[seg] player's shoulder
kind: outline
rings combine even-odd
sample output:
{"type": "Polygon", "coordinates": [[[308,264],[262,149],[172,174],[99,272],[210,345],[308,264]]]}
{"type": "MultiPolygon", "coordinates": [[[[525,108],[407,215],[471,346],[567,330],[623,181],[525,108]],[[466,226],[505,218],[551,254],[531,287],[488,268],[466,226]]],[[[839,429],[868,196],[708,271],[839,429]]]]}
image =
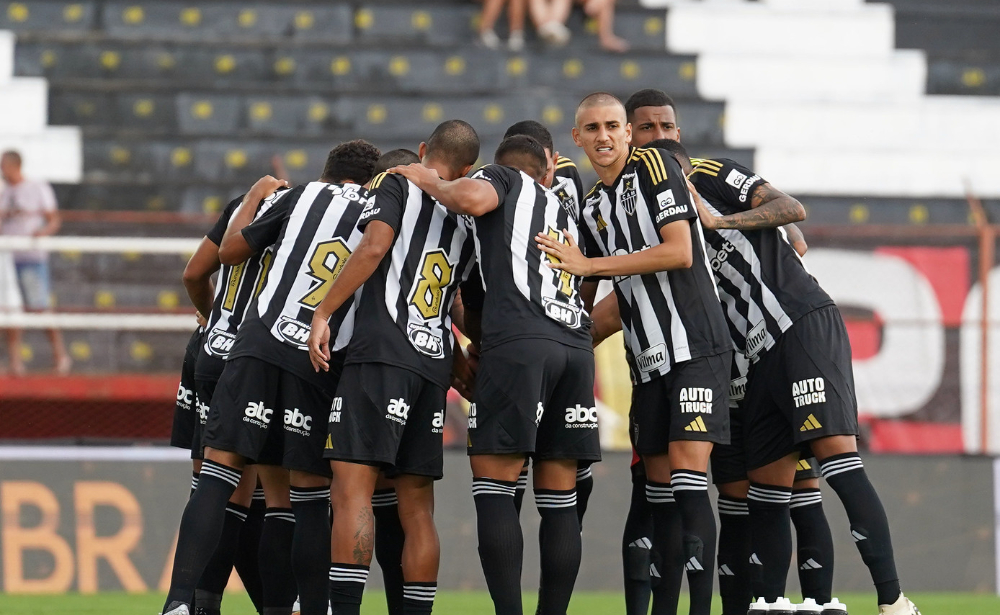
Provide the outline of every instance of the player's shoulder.
{"type": "Polygon", "coordinates": [[[584,202],[588,202],[595,198],[600,196],[602,183],[599,179],[593,186],[586,194],[584,198],[584,202]]]}
{"type": "Polygon", "coordinates": [[[369,185],[369,190],[373,192],[380,189],[396,187],[404,187],[410,182],[402,175],[388,171],[384,171],[374,176],[369,185]]]}
{"type": "Polygon", "coordinates": [[[661,150],[650,148],[635,147],[628,161],[635,165],[637,172],[647,174],[655,184],[666,181],[668,177],[665,162],[661,150]]]}
{"type": "Polygon", "coordinates": [[[569,158],[564,156],[560,156],[557,160],[556,165],[556,170],[558,171],[571,172],[569,171],[577,172],[577,166],[573,160],[569,158]]]}

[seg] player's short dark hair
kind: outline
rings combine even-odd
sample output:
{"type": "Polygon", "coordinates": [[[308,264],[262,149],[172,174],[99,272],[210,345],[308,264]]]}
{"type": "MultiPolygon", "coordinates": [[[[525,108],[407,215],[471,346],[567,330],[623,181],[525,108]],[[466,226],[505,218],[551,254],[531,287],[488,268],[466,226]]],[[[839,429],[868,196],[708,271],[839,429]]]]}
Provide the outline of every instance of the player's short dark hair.
{"type": "Polygon", "coordinates": [[[659,139],[646,144],[642,147],[648,149],[660,149],[669,152],[678,162],[683,168],[691,166],[690,157],[683,145],[678,141],[671,139],[659,139]]]}
{"type": "Polygon", "coordinates": [[[1,153],[0,155],[0,159],[7,158],[12,159],[17,166],[22,166],[22,158],[19,152],[14,150],[8,150],[1,153]]]}
{"type": "Polygon", "coordinates": [[[538,122],[533,120],[524,120],[511,125],[507,130],[503,136],[504,139],[518,135],[525,135],[533,138],[545,148],[552,152],[554,151],[554,145],[551,133],[545,126],[538,122]]]}
{"type": "Polygon", "coordinates": [[[648,88],[640,90],[632,94],[625,103],[625,108],[628,119],[631,121],[634,115],[635,110],[642,107],[662,107],[667,106],[672,108],[676,113],[676,107],[672,98],[664,92],[660,90],[648,88]]]}
{"type": "Polygon", "coordinates": [[[374,170],[374,176],[396,166],[406,165],[420,162],[419,156],[410,150],[401,148],[392,150],[383,154],[376,162],[374,170]]]}
{"type": "Polygon", "coordinates": [[[454,171],[458,171],[475,164],[479,157],[480,149],[480,140],[474,128],[468,123],[462,120],[455,119],[446,121],[438,125],[426,142],[427,146],[426,156],[444,162],[454,171]]]}
{"type": "Polygon", "coordinates": [[[547,172],[548,167],[544,147],[535,139],[526,135],[516,135],[503,140],[495,152],[494,162],[500,165],[509,166],[520,170],[526,173],[534,179],[540,182],[547,172]]]}
{"type": "Polygon", "coordinates": [[[342,143],[330,151],[322,175],[323,180],[332,183],[339,183],[345,181],[351,181],[358,184],[366,184],[374,175],[375,165],[381,154],[380,150],[369,142],[360,139],[342,143]]]}

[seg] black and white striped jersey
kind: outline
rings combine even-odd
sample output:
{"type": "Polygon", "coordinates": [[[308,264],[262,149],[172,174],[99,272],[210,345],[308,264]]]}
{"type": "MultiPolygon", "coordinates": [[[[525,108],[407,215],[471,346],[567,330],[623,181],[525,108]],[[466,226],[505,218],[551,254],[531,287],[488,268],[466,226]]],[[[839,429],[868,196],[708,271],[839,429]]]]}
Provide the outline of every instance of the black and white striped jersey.
{"type": "MultiPolygon", "coordinates": [[[[510,167],[489,164],[475,173],[472,178],[488,180],[498,193],[499,203],[497,209],[474,219],[474,232],[481,277],[476,278],[485,292],[482,298],[482,350],[511,340],[523,338],[542,338],[589,350],[592,346],[590,332],[591,320],[584,308],[580,292],[582,278],[547,267],[552,258],[539,249],[534,237],[539,233],[545,233],[559,241],[566,242],[565,229],[579,242],[578,226],[557,196],[524,173],[510,167]]],[[[463,302],[478,308],[479,300],[471,300],[477,293],[471,281],[463,287],[463,302]]]]}
{"type": "MultiPolygon", "coordinates": [[[[706,231],[706,246],[731,336],[738,350],[755,362],[760,353],[772,347],[776,338],[804,314],[835,303],[809,273],[788,240],[783,228],[748,231],[725,229],[706,231]]],[[[751,209],[751,201],[755,188],[767,182],[752,171],[729,159],[709,160],[693,159],[694,169],[690,178],[710,211],[717,216],[728,215],[751,209]]]]}
{"type": "Polygon", "coordinates": [[[731,372],[729,396],[729,408],[739,408],[745,396],[746,391],[747,379],[750,363],[748,358],[742,353],[737,351],[733,353],[733,358],[731,366],[731,372]]]}
{"type": "MultiPolygon", "coordinates": [[[[273,250],[269,247],[262,252],[237,265],[222,265],[216,285],[212,312],[209,316],[202,348],[203,357],[199,359],[196,375],[203,379],[217,379],[221,374],[225,360],[233,346],[237,332],[252,298],[262,289],[264,279],[273,257],[273,250]]],[[[207,238],[219,246],[232,216],[244,197],[239,197],[228,205],[211,231],[207,234],[207,238]]],[[[283,188],[258,204],[255,220],[266,213],[285,190],[283,188]]]]}
{"type": "Polygon", "coordinates": [[[466,279],[475,263],[474,244],[468,223],[436,201],[400,175],[382,173],[374,178],[371,185],[372,198],[361,215],[361,229],[374,220],[389,224],[395,234],[393,245],[373,275],[365,283],[355,322],[356,334],[349,347],[345,363],[386,363],[414,371],[444,388],[449,387],[454,338],[450,311],[460,283],[466,279]]]}
{"type": "Polygon", "coordinates": [[[583,184],[575,163],[567,157],[558,157],[551,190],[556,195],[575,223],[579,223],[580,215],[580,206],[583,194],[583,184]]]}
{"type": "MultiPolygon", "coordinates": [[[[363,235],[358,228],[359,218],[370,197],[366,188],[353,184],[332,184],[313,182],[289,190],[276,200],[268,212],[242,230],[243,236],[257,254],[273,245],[273,259],[260,293],[252,300],[229,357],[252,356],[272,363],[322,387],[336,387],[325,374],[316,374],[308,359],[307,346],[314,310],[323,299],[363,235]]],[[[361,289],[330,318],[330,348],[334,353],[345,349],[352,336],[356,306],[361,289]]]]}
{"type": "Polygon", "coordinates": [[[673,365],[695,358],[720,354],[732,348],[704,245],[702,230],[679,164],[668,153],[653,149],[633,148],[624,169],[610,187],[599,182],[585,199],[583,207],[584,234],[589,256],[627,254],[644,250],[661,243],[660,229],[671,222],[688,221],[692,245],[693,265],[689,268],[616,278],[614,282],[623,327],[626,355],[634,382],[648,382],[669,372],[673,365]]]}

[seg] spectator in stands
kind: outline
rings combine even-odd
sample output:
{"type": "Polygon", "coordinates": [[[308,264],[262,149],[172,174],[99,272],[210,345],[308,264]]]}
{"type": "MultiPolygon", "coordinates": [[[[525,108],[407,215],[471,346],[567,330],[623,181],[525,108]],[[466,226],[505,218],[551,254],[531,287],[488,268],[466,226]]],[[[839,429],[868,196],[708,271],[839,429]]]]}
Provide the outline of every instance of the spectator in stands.
{"type": "MultiPolygon", "coordinates": [[[[571,34],[565,24],[570,14],[574,0],[529,0],[529,8],[531,16],[540,37],[552,46],[562,46],[569,41],[571,34]]],[[[602,48],[610,52],[622,53],[629,49],[628,43],[614,34],[615,0],[575,0],[583,6],[585,14],[597,22],[598,40],[602,48]]]]}
{"type": "MultiPolygon", "coordinates": [[[[17,151],[6,151],[0,157],[0,174],[7,187],[0,195],[0,234],[11,236],[47,236],[56,233],[60,227],[60,221],[55,194],[51,186],[46,182],[27,179],[22,174],[22,159],[17,151]]],[[[25,306],[28,310],[41,311],[51,309],[50,285],[47,253],[43,251],[23,251],[14,253],[14,263],[18,281],[25,306]]],[[[47,332],[52,346],[56,372],[60,374],[69,373],[71,361],[66,351],[60,330],[50,328],[47,332]]],[[[21,330],[9,329],[8,336],[11,370],[16,376],[25,373],[20,350],[22,334],[21,330]]]]}
{"type": "Polygon", "coordinates": [[[499,49],[501,42],[494,29],[504,5],[509,3],[508,12],[509,36],[507,44],[508,49],[513,52],[519,52],[524,49],[525,41],[524,29],[527,6],[527,0],[484,0],[479,29],[479,43],[489,49],[499,49]]]}

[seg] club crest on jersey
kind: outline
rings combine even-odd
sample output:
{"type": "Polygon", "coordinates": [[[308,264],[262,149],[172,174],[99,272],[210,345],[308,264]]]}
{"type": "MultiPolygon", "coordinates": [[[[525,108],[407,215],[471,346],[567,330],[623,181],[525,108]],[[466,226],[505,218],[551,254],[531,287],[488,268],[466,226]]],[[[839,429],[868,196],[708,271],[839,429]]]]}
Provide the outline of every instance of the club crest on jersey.
{"type": "Polygon", "coordinates": [[[235,335],[227,331],[214,331],[209,337],[207,346],[211,349],[212,353],[222,357],[226,357],[232,349],[235,339],[235,335]]]}
{"type": "Polygon", "coordinates": [[[549,298],[543,298],[543,306],[547,316],[571,328],[577,328],[580,326],[582,319],[581,309],[575,306],[549,298]]]}
{"type": "Polygon", "coordinates": [[[666,352],[665,345],[661,343],[649,348],[637,356],[635,361],[638,368],[642,371],[647,372],[652,371],[661,367],[666,363],[666,352]]]}
{"type": "Polygon", "coordinates": [[[628,215],[634,215],[637,198],[637,192],[635,187],[636,179],[636,174],[632,173],[627,175],[623,176],[620,200],[621,206],[628,215]]]}
{"type": "Polygon", "coordinates": [[[565,185],[561,185],[557,188],[552,190],[559,201],[562,207],[574,222],[578,222],[578,212],[576,206],[576,201],[570,194],[565,185]]]}
{"type": "Polygon", "coordinates": [[[441,336],[436,332],[425,326],[411,323],[408,327],[408,336],[411,343],[416,350],[432,358],[439,359],[445,357],[444,342],[441,336]]]}
{"type": "Polygon", "coordinates": [[[308,350],[307,344],[311,330],[311,326],[286,316],[282,316],[277,322],[275,329],[284,341],[301,350],[308,350]]]}

